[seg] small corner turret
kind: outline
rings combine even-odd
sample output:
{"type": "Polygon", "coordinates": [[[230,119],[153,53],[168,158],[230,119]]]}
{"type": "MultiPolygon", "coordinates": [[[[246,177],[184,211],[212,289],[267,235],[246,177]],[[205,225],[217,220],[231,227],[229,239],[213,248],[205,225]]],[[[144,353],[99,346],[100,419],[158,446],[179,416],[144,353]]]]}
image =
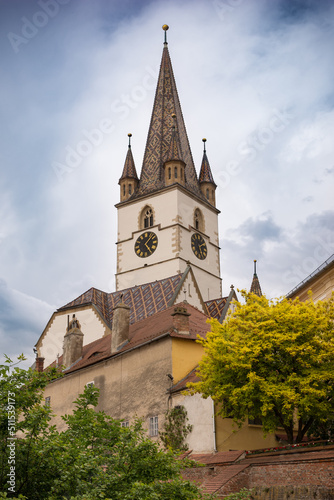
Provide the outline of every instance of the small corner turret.
{"type": "Polygon", "coordinates": [[[120,202],[128,200],[132,195],[135,191],[138,185],[139,180],[137,174],[133,157],[131,149],[131,139],[132,135],[130,132],[128,135],[129,139],[128,150],[123,170],[121,178],[119,179],[120,191],[120,202]]]}
{"type": "Polygon", "coordinates": [[[203,156],[201,167],[199,178],[200,188],[202,193],[211,205],[216,206],[215,192],[217,186],[214,181],[209,162],[206,153],[206,148],[205,144],[207,140],[203,138],[204,147],[203,156]]]}

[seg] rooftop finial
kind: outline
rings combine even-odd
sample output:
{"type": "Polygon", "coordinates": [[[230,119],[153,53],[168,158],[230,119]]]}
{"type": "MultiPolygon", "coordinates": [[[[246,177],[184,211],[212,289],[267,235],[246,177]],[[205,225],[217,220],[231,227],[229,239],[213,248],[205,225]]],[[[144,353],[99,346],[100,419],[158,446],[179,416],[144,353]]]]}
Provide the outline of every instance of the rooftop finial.
{"type": "Polygon", "coordinates": [[[169,28],[170,27],[166,24],[165,23],[162,27],[162,28],[164,31],[165,32],[164,37],[164,44],[167,45],[167,31],[169,28]]]}
{"type": "Polygon", "coordinates": [[[128,133],[129,141],[129,143],[128,147],[131,148],[131,140],[132,134],[130,133],[128,133]]]}
{"type": "Polygon", "coordinates": [[[204,144],[204,153],[206,153],[206,144],[205,144],[207,140],[208,139],[204,138],[202,140],[204,144]]]}
{"type": "Polygon", "coordinates": [[[256,266],[257,260],[254,260],[254,275],[256,275],[256,266]]]}

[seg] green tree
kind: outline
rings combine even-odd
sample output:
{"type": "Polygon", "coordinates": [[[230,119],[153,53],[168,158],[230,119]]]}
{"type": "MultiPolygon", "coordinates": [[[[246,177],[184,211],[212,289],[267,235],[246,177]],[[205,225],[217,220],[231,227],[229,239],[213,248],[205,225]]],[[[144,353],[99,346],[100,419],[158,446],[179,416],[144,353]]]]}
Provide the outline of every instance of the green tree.
{"type": "Polygon", "coordinates": [[[43,394],[43,389],[53,380],[60,377],[61,373],[53,368],[40,373],[31,369],[25,370],[16,365],[25,359],[22,354],[15,363],[5,355],[5,365],[0,365],[0,491],[7,491],[9,497],[12,493],[33,492],[37,483],[41,495],[49,491],[48,477],[54,473],[48,465],[48,455],[52,457],[52,450],[48,448],[44,449],[44,444],[53,435],[54,429],[48,425],[52,416],[50,408],[42,404],[43,394]],[[15,478],[15,486],[11,487],[7,475],[12,471],[15,478]],[[44,472],[42,478],[36,478],[36,471],[44,472]]]}
{"type": "Polygon", "coordinates": [[[178,453],[184,451],[188,450],[188,446],[185,442],[185,439],[192,430],[193,426],[187,423],[188,422],[187,411],[183,405],[179,405],[172,408],[167,411],[165,416],[164,431],[160,432],[160,438],[166,450],[170,449],[178,453]]]}
{"type": "Polygon", "coordinates": [[[290,443],[299,442],[310,429],[323,424],[334,411],[334,333],[333,329],[334,311],[334,295],[328,300],[314,303],[311,299],[305,302],[285,299],[271,301],[266,298],[242,292],[246,304],[235,302],[235,312],[222,324],[215,320],[211,320],[211,329],[206,338],[197,340],[204,346],[205,354],[199,366],[200,382],[190,385],[191,393],[199,392],[205,397],[212,397],[217,403],[221,403],[220,413],[222,417],[232,417],[239,426],[248,418],[252,419],[261,418],[264,433],[274,432],[278,427],[284,427],[290,443]]]}
{"type": "Polygon", "coordinates": [[[156,443],[149,439],[140,422],[136,421],[130,428],[121,427],[121,422],[113,419],[105,413],[95,409],[98,402],[98,388],[86,387],[84,393],[76,399],[73,413],[62,417],[66,424],[66,429],[60,433],[50,424],[51,410],[42,404],[42,390],[48,382],[59,376],[55,370],[41,374],[31,370],[25,371],[15,367],[10,374],[9,365],[0,367],[1,407],[1,437],[4,442],[11,437],[8,416],[9,406],[6,394],[16,391],[16,429],[24,432],[22,438],[16,440],[15,461],[15,489],[8,490],[8,453],[3,442],[1,446],[1,478],[0,491],[7,494],[9,499],[23,495],[30,500],[82,499],[91,500],[100,498],[116,500],[163,500],[172,499],[189,500],[206,498],[195,484],[181,479],[182,461],[176,459],[172,452],[164,452],[156,443]]]}

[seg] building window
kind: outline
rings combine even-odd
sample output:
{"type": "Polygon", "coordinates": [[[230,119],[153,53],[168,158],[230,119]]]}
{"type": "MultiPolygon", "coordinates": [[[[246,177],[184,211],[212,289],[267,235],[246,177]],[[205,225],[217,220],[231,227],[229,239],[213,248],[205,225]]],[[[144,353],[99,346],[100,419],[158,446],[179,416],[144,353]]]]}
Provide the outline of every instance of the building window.
{"type": "Polygon", "coordinates": [[[153,212],[151,208],[146,208],[144,214],[144,228],[147,228],[153,226],[153,212]]]}
{"type": "Polygon", "coordinates": [[[168,179],[171,179],[171,167],[169,167],[168,170],[168,179]]]}
{"type": "Polygon", "coordinates": [[[196,209],[194,213],[194,225],[195,229],[203,232],[204,231],[203,216],[200,210],[198,209],[196,209]]]}
{"type": "Polygon", "coordinates": [[[128,428],[129,426],[129,421],[122,421],[121,423],[121,427],[128,428]]]}
{"type": "Polygon", "coordinates": [[[177,168],[176,166],[174,169],[174,176],[176,180],[178,176],[177,168]]]}
{"type": "Polygon", "coordinates": [[[155,416],[150,418],[149,427],[149,435],[152,436],[157,436],[158,434],[158,416],[155,416]]]}
{"type": "Polygon", "coordinates": [[[209,199],[209,189],[206,189],[206,198],[209,199]]]}
{"type": "Polygon", "coordinates": [[[124,183],[123,185],[123,196],[125,196],[126,192],[126,187],[124,183]]]}
{"type": "Polygon", "coordinates": [[[262,425],[262,421],[261,418],[256,417],[255,419],[248,419],[248,425],[255,425],[260,426],[262,425]]]}
{"type": "Polygon", "coordinates": [[[132,193],[132,186],[133,185],[129,184],[128,189],[129,195],[133,194],[132,193]]]}
{"type": "Polygon", "coordinates": [[[51,397],[49,396],[50,397],[46,397],[45,400],[45,405],[46,407],[50,407],[50,403],[51,397]]]}

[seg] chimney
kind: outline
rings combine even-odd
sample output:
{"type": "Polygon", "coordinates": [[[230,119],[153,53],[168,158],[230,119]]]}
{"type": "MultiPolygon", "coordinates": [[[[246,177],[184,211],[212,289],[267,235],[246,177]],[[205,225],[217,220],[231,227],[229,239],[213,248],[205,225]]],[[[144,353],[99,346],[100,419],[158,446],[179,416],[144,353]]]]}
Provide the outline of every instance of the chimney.
{"type": "Polygon", "coordinates": [[[44,368],[44,359],[46,358],[36,356],[35,364],[35,368],[37,372],[43,372],[44,368]]]}
{"type": "Polygon", "coordinates": [[[117,352],[124,343],[129,340],[130,309],[123,301],[123,295],[122,293],[120,302],[116,305],[113,311],[112,333],[111,340],[111,352],[113,353],[117,352]]]}
{"type": "Polygon", "coordinates": [[[174,312],[172,313],[173,319],[173,325],[175,330],[179,333],[189,335],[189,319],[190,313],[188,313],[186,308],[181,306],[178,306],[174,308],[174,312]]]}
{"type": "Polygon", "coordinates": [[[82,357],[83,347],[83,338],[84,336],[81,330],[81,326],[78,320],[74,313],[71,322],[68,315],[68,322],[67,331],[64,337],[63,350],[63,364],[65,367],[65,369],[70,367],[77,360],[82,357]]]}

